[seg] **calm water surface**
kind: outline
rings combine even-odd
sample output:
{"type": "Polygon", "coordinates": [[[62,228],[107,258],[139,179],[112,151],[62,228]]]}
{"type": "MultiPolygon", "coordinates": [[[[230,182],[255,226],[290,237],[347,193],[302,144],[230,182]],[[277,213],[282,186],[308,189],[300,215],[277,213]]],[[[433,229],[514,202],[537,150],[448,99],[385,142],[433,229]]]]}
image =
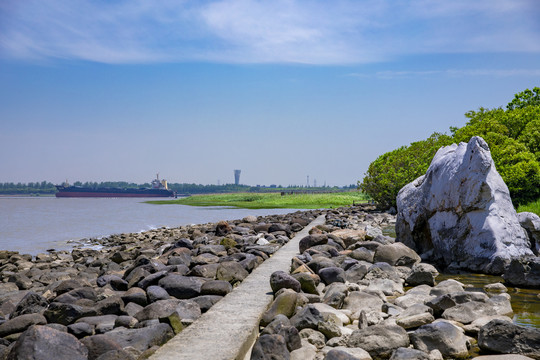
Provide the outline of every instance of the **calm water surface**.
{"type": "Polygon", "coordinates": [[[152,199],[130,198],[66,198],[44,197],[0,197],[0,250],[12,250],[34,255],[52,248],[58,250],[71,248],[69,241],[121,233],[145,231],[164,226],[168,227],[240,219],[248,215],[259,215],[282,214],[297,211],[293,209],[264,209],[258,210],[215,207],[195,207],[180,205],[155,205],[143,203],[152,199]]]}

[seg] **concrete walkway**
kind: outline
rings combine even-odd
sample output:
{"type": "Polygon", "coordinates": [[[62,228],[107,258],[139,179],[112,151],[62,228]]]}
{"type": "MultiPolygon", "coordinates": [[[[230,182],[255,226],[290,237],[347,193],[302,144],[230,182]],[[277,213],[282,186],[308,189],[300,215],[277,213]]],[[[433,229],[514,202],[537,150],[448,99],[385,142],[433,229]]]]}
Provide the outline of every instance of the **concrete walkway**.
{"type": "Polygon", "coordinates": [[[241,284],[204,314],[195,322],[160,348],[150,359],[155,360],[171,360],[175,359],[204,360],[210,359],[217,360],[230,360],[234,359],[243,360],[255,341],[259,331],[259,322],[262,315],[267,309],[273,300],[273,295],[270,285],[269,280],[272,273],[279,270],[289,272],[292,258],[298,253],[299,241],[306,236],[311,228],[325,222],[325,216],[322,215],[312,222],[272,256],[253,271],[241,284]]]}

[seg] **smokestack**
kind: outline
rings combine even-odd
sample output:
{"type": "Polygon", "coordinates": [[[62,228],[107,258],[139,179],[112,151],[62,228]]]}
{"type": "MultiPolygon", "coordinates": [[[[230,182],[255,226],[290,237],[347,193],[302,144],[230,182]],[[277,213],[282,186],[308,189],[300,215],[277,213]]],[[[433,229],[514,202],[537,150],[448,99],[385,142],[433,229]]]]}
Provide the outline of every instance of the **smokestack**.
{"type": "Polygon", "coordinates": [[[240,181],[240,176],[241,170],[234,170],[235,184],[235,185],[239,185],[240,181]]]}

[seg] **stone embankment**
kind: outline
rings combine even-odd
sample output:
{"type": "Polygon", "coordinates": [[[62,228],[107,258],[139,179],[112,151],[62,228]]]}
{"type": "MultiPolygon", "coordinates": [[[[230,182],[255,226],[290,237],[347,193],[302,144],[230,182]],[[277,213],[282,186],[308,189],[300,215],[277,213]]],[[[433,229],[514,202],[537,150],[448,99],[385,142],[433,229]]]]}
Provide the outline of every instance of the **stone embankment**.
{"type": "Polygon", "coordinates": [[[401,243],[395,243],[393,238],[381,235],[380,225],[392,223],[394,219],[387,214],[374,214],[343,209],[327,213],[327,225],[314,228],[310,235],[300,241],[300,254],[293,259],[290,273],[276,271],[269,280],[274,293],[274,300],[261,319],[262,331],[252,350],[251,359],[318,359],[322,360],[355,359],[445,359],[468,358],[481,354],[513,354],[493,359],[540,359],[540,330],[521,327],[512,323],[512,306],[504,285],[499,283],[487,286],[485,292],[468,292],[465,285],[452,279],[436,283],[437,270],[430,264],[422,263],[419,255],[401,243]]]}
{"type": "Polygon", "coordinates": [[[33,256],[0,250],[0,359],[143,359],[148,357],[161,345],[195,321],[214,304],[230,292],[258,266],[320,214],[319,210],[263,217],[248,216],[242,220],[155,230],[141,233],[115,235],[105,238],[92,240],[93,249],[76,248],[71,252],[60,251],[33,256]]]}

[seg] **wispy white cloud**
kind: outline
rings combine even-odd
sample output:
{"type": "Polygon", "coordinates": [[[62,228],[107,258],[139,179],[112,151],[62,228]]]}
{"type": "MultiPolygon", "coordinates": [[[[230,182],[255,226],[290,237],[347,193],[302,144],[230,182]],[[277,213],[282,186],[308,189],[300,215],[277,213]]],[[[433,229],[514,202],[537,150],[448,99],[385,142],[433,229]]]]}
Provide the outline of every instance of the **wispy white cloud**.
{"type": "Polygon", "coordinates": [[[540,3],[536,0],[463,0],[445,1],[423,0],[402,1],[380,0],[338,0],[330,2],[321,0],[227,0],[205,1],[179,0],[121,0],[112,2],[100,0],[6,0],[0,3],[0,57],[21,59],[77,59],[108,63],[136,63],[190,61],[202,61],[236,63],[282,63],[339,64],[366,63],[389,59],[402,55],[433,53],[494,52],[540,52],[540,27],[537,20],[540,15],[540,3]]]}
{"type": "Polygon", "coordinates": [[[449,69],[447,70],[435,70],[413,71],[380,71],[373,73],[353,73],[347,74],[347,76],[361,78],[370,78],[391,79],[423,77],[424,78],[435,76],[460,77],[472,77],[476,76],[495,77],[506,77],[517,76],[536,77],[540,76],[540,69],[449,69]]]}

